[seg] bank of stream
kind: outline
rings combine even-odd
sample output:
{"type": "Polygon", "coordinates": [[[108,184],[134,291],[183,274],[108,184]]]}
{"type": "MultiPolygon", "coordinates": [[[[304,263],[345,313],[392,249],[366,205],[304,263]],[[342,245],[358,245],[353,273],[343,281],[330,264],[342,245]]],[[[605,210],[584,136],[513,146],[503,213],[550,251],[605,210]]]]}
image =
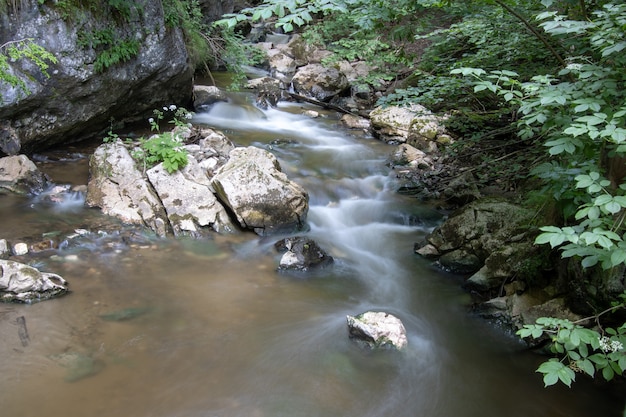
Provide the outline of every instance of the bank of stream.
{"type": "MultiPolygon", "coordinates": [[[[336,259],[332,266],[303,276],[277,272],[279,255],[272,246],[280,237],[259,237],[251,233],[217,235],[211,240],[161,239],[136,229],[116,233],[122,226],[75,201],[58,206],[27,197],[0,195],[0,236],[9,240],[77,230],[78,237],[30,259],[38,268],[61,275],[70,283],[71,295],[31,305],[0,304],[1,408],[3,416],[94,417],[297,416],[492,417],[621,416],[624,401],[602,384],[581,380],[570,389],[559,385],[545,390],[535,368],[544,359],[526,351],[515,337],[468,313],[469,297],[460,288],[458,277],[447,275],[413,253],[413,246],[443,219],[438,212],[396,192],[395,175],[384,163],[393,148],[364,134],[344,130],[332,112],[315,119],[302,115],[303,105],[288,102],[267,111],[249,111],[236,100],[214,105],[210,112],[197,114],[193,122],[223,130],[236,145],[267,148],[277,156],[285,173],[310,193],[307,234],[336,259]],[[407,329],[409,346],[405,352],[366,351],[349,339],[345,318],[368,310],[386,311],[400,317],[407,329]]],[[[80,185],[87,183],[88,146],[74,151],[75,158],[41,158],[40,168],[56,182],[80,185]]]]}

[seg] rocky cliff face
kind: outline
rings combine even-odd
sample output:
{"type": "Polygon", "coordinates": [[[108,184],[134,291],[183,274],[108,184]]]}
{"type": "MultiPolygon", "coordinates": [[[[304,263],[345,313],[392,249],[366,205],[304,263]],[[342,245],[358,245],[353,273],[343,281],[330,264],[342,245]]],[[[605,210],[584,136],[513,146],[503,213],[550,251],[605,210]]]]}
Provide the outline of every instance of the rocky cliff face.
{"type": "Polygon", "coordinates": [[[27,90],[13,88],[0,80],[0,153],[10,154],[27,153],[55,145],[75,142],[106,131],[113,121],[130,121],[148,117],[152,110],[169,104],[188,105],[192,96],[192,72],[181,30],[167,27],[161,1],[129,1],[127,10],[109,10],[108,2],[103,2],[103,10],[96,7],[65,10],[57,2],[40,4],[37,0],[23,0],[17,10],[10,7],[0,14],[0,45],[16,40],[31,39],[53,54],[59,60],[48,69],[49,78],[31,61],[24,59],[9,63],[9,72],[23,80],[27,90]]]}

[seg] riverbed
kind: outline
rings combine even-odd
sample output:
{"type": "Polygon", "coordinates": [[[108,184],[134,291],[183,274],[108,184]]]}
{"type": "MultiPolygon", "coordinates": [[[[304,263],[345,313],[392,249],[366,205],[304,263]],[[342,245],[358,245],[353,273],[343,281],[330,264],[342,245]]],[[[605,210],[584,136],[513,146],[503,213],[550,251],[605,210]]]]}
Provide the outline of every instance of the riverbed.
{"type": "MultiPolygon", "coordinates": [[[[346,130],[339,122],[338,115],[295,103],[283,103],[276,109],[250,111],[245,94],[195,116],[192,122],[222,130],[237,146],[259,146],[275,154],[288,177],[303,186],[311,196],[307,227],[300,234],[311,237],[336,260],[331,267],[305,274],[291,274],[277,271],[279,256],[272,245],[283,236],[260,237],[252,233],[217,235],[207,240],[158,238],[143,230],[115,233],[125,228],[82,204],[81,196],[61,204],[48,204],[34,198],[0,195],[0,238],[37,240],[56,235],[59,246],[29,259],[40,269],[59,274],[69,282],[72,292],[64,297],[30,305],[0,304],[0,411],[6,417],[298,417],[553,417],[622,416],[623,399],[607,386],[580,378],[571,389],[561,386],[544,388],[536,367],[545,359],[527,351],[514,335],[471,314],[469,296],[460,287],[463,278],[447,274],[413,253],[413,246],[442,221],[442,213],[397,192],[396,177],[386,161],[393,148],[359,131],[346,130]],[[369,310],[386,311],[400,318],[408,331],[407,351],[367,351],[349,339],[345,317],[369,310]],[[318,119],[302,114],[307,108],[321,111],[318,119]]],[[[88,177],[88,157],[95,143],[51,152],[40,156],[38,164],[57,184],[85,185],[88,177]]]]}

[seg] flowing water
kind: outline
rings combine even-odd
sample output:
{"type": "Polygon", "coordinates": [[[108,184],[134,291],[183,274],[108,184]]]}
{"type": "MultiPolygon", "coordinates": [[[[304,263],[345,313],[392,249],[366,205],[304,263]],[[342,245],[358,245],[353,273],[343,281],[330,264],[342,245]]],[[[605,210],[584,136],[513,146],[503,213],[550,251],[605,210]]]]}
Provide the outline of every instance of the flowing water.
{"type": "MultiPolygon", "coordinates": [[[[289,104],[263,112],[252,108],[242,100],[218,104],[209,113],[196,115],[194,122],[220,128],[238,145],[255,145],[274,152],[288,176],[310,193],[309,235],[337,260],[332,267],[304,276],[276,272],[279,256],[272,247],[277,238],[260,238],[248,232],[204,241],[156,239],[146,234],[129,240],[97,229],[112,222],[93,209],[85,209],[76,195],[57,205],[17,196],[0,196],[0,236],[8,240],[77,229],[81,244],[64,243],[58,250],[43,252],[34,262],[40,269],[60,274],[71,283],[71,295],[31,305],[0,305],[0,415],[4,417],[353,417],[547,417],[620,416],[624,401],[606,386],[579,381],[570,389],[563,387],[543,388],[540,375],[533,372],[543,359],[527,352],[512,336],[468,313],[469,298],[460,288],[460,278],[444,274],[413,253],[413,247],[442,219],[438,213],[394,192],[394,175],[384,163],[392,148],[365,135],[343,130],[331,113],[315,120],[302,115],[301,105],[289,104]],[[369,310],[382,310],[400,317],[408,331],[409,347],[405,352],[365,351],[348,338],[346,317],[369,310]]],[[[77,150],[69,160],[57,157],[41,159],[40,166],[56,183],[78,185],[87,183],[87,159],[77,150]]]]}

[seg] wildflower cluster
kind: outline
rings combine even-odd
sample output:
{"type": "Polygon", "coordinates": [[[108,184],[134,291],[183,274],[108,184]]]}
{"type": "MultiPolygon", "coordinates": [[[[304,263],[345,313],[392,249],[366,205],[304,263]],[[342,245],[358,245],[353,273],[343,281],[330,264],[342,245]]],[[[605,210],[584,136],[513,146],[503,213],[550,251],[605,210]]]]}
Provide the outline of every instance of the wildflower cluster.
{"type": "Polygon", "coordinates": [[[173,112],[173,118],[168,122],[173,124],[177,127],[191,127],[191,125],[188,121],[193,117],[193,113],[189,111],[182,107],[178,107],[172,104],[172,105],[163,107],[162,110],[158,109],[153,110],[154,117],[149,118],[148,121],[151,127],[151,131],[160,131],[160,121],[164,119],[166,112],[173,112]]]}

